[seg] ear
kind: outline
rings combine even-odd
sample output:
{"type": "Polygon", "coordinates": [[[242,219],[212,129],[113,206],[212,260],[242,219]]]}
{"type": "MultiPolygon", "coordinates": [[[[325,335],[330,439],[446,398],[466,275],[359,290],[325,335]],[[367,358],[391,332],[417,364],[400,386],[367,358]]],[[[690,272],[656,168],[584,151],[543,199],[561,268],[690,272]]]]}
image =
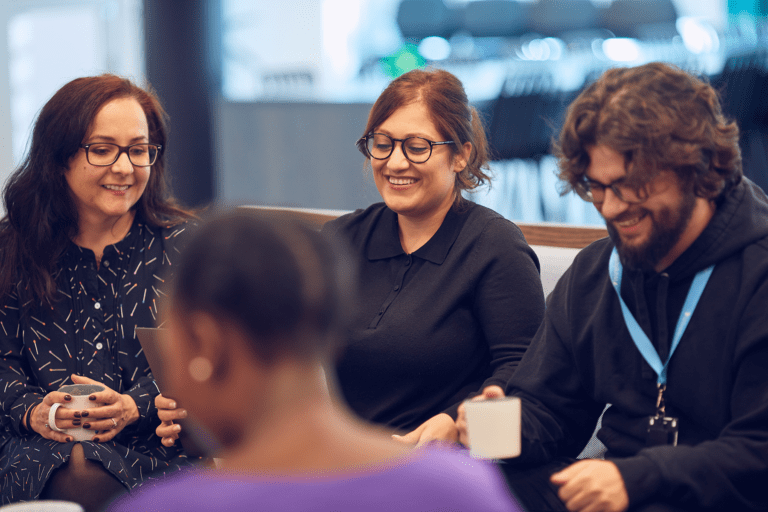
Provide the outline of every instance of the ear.
{"type": "Polygon", "coordinates": [[[456,173],[463,171],[467,166],[471,153],[472,149],[472,144],[469,142],[465,142],[458,153],[454,155],[453,164],[453,171],[456,173]]]}
{"type": "Polygon", "coordinates": [[[226,378],[230,368],[230,358],[234,349],[231,337],[228,333],[229,329],[221,322],[211,315],[204,312],[193,312],[187,319],[189,332],[192,338],[190,345],[190,358],[200,356],[209,360],[213,366],[212,379],[221,380],[226,378]]]}

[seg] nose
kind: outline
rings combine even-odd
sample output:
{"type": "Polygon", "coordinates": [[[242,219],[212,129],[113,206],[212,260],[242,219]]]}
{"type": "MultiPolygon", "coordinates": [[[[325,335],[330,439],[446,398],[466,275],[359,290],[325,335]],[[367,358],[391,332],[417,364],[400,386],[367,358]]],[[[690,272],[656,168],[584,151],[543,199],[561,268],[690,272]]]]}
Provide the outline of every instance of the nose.
{"type": "Polygon", "coordinates": [[[116,173],[123,174],[128,174],[133,173],[134,169],[132,164],[128,156],[127,152],[122,152],[124,153],[119,154],[116,162],[111,165],[111,171],[116,173]]]}
{"type": "Polygon", "coordinates": [[[405,170],[410,166],[410,162],[405,156],[403,149],[402,142],[395,142],[395,146],[392,153],[389,157],[387,161],[387,169],[394,171],[405,170]]]}
{"type": "Polygon", "coordinates": [[[605,220],[610,220],[614,219],[626,211],[629,206],[630,205],[618,197],[612,189],[609,187],[605,189],[605,194],[602,203],[596,203],[595,205],[599,212],[605,220]]]}

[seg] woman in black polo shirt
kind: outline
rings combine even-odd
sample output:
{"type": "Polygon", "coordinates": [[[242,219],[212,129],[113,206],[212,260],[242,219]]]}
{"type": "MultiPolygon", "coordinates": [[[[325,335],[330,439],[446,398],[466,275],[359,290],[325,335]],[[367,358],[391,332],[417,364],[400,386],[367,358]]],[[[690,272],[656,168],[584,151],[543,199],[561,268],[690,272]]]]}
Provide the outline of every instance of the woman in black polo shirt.
{"type": "Polygon", "coordinates": [[[478,393],[500,396],[543,318],[544,302],[536,255],[527,244],[519,228],[491,210],[464,199],[460,193],[490,180],[483,170],[488,160],[487,140],[476,110],[470,107],[461,82],[448,72],[415,70],[394,80],[373,105],[364,134],[356,144],[370,162],[376,185],[384,201],[342,217],[326,225],[324,231],[349,245],[361,273],[358,306],[353,313],[347,348],[338,365],[338,383],[350,406],[363,418],[399,430],[403,442],[416,445],[433,440],[457,441],[454,419],[459,402],[478,393]]]}

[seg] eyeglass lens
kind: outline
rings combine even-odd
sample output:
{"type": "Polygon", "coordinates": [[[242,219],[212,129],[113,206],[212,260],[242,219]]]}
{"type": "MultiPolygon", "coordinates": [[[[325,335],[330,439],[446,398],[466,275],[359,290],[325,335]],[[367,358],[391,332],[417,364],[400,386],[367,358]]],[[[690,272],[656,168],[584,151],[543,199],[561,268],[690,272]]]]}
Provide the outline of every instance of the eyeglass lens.
{"type": "MultiPolygon", "coordinates": [[[[101,143],[97,144],[90,144],[87,150],[88,161],[93,165],[110,165],[116,162],[121,152],[120,146],[109,143],[101,143]]],[[[148,166],[154,164],[158,153],[157,145],[147,144],[136,144],[124,148],[132,164],[138,166],[148,166]]]]}
{"type": "Polygon", "coordinates": [[[638,203],[644,201],[644,195],[641,190],[638,190],[631,186],[621,183],[614,183],[606,185],[596,182],[586,180],[582,182],[580,187],[577,187],[577,191],[582,198],[587,201],[600,203],[604,201],[607,188],[610,188],[620,201],[630,203],[638,203]]]}
{"type": "MultiPolygon", "coordinates": [[[[402,148],[407,159],[414,163],[423,163],[427,161],[431,154],[431,145],[428,140],[418,137],[410,137],[402,141],[402,148]]],[[[389,157],[394,150],[395,141],[387,135],[381,134],[374,134],[367,139],[367,149],[372,158],[379,159],[385,159],[389,157]]]]}

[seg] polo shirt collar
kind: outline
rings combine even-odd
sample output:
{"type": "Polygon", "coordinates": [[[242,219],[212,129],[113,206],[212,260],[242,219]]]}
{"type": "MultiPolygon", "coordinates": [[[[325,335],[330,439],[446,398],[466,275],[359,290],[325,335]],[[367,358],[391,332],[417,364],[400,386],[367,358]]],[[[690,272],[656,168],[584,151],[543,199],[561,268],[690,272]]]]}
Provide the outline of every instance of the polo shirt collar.
{"type": "MultiPolygon", "coordinates": [[[[397,214],[386,207],[377,221],[367,245],[367,256],[370,261],[390,258],[405,254],[400,242],[399,236],[397,214]]],[[[457,238],[462,224],[462,216],[455,212],[453,206],[448,212],[443,222],[438,230],[427,243],[412,254],[435,264],[442,264],[445,260],[450,249],[457,238]]]]}

